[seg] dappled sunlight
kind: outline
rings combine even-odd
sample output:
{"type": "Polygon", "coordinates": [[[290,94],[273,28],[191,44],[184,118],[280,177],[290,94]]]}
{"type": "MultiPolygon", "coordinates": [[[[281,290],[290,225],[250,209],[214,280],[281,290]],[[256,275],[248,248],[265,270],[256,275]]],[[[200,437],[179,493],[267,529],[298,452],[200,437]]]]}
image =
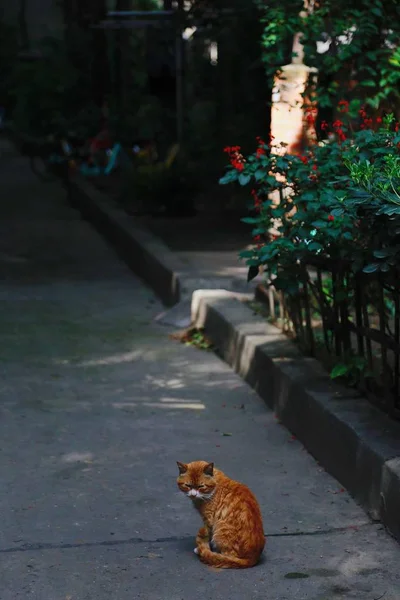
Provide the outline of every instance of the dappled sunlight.
{"type": "Polygon", "coordinates": [[[61,457],[61,461],[66,463],[83,462],[92,462],[94,457],[92,453],[90,452],[73,452],[65,454],[61,457]]]}
{"type": "MultiPolygon", "coordinates": [[[[217,269],[213,268],[213,273],[218,276],[225,277],[234,277],[236,276],[241,278],[245,275],[247,275],[248,270],[247,266],[243,267],[237,266],[233,266],[229,267],[225,267],[217,269]]],[[[249,292],[251,289],[251,284],[249,284],[249,292]]]]}
{"type": "Polygon", "coordinates": [[[357,575],[368,570],[375,569],[379,569],[379,564],[378,560],[369,553],[365,551],[361,551],[356,555],[350,556],[343,561],[339,568],[340,573],[344,576],[349,578],[357,575]]]}
{"type": "Polygon", "coordinates": [[[181,389],[185,387],[185,383],[179,378],[165,379],[161,377],[157,377],[150,375],[146,375],[145,378],[146,381],[156,388],[169,389],[181,389]]]}
{"type": "Polygon", "coordinates": [[[144,406],[146,407],[168,409],[204,410],[206,408],[203,403],[194,401],[190,402],[186,399],[170,398],[161,398],[159,402],[143,401],[115,402],[111,404],[115,409],[128,410],[144,406]]]}
{"type": "Polygon", "coordinates": [[[157,360],[158,356],[158,351],[150,351],[136,350],[119,354],[115,354],[94,359],[78,361],[74,359],[53,360],[53,364],[65,366],[81,367],[81,368],[101,366],[114,365],[128,363],[137,360],[157,360]]]}
{"type": "MultiPolygon", "coordinates": [[[[76,365],[76,363],[74,366],[86,367],[117,364],[131,362],[137,359],[142,357],[142,352],[137,350],[137,351],[128,352],[109,356],[97,359],[88,360],[82,361],[76,365]]],[[[63,362],[68,364],[69,361],[65,361],[63,362]]]]}
{"type": "Polygon", "coordinates": [[[213,374],[218,373],[226,374],[227,370],[227,364],[221,361],[213,361],[213,365],[208,362],[210,361],[198,362],[190,365],[190,372],[194,374],[205,375],[209,375],[213,374]]]}

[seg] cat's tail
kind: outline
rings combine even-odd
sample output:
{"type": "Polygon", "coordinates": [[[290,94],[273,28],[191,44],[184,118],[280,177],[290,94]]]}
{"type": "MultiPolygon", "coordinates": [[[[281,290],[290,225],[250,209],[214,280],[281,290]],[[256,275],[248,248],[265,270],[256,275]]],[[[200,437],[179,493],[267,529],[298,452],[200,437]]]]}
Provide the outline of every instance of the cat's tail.
{"type": "Polygon", "coordinates": [[[206,564],[218,568],[231,568],[235,569],[250,568],[254,566],[258,563],[260,556],[249,558],[241,558],[218,553],[211,551],[207,543],[198,545],[197,549],[197,553],[201,561],[206,564]]]}

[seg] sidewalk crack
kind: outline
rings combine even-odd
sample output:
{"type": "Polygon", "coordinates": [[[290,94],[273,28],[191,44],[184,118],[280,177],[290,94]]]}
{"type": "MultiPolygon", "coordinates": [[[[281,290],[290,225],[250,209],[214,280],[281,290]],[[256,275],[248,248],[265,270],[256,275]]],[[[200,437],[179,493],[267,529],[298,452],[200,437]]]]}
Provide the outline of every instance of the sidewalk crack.
{"type": "MultiPolygon", "coordinates": [[[[28,543],[7,548],[0,549],[0,554],[6,554],[22,552],[28,552],[52,550],[61,550],[85,548],[96,547],[108,547],[132,545],[145,544],[158,544],[178,542],[192,539],[195,536],[171,536],[152,539],[139,538],[132,538],[116,540],[109,540],[89,542],[73,543],[28,543]]],[[[380,523],[365,522],[359,525],[352,525],[348,526],[307,531],[298,531],[276,532],[266,533],[266,538],[279,538],[303,536],[309,537],[323,535],[329,535],[351,531],[355,531],[369,527],[383,527],[380,523]]]]}

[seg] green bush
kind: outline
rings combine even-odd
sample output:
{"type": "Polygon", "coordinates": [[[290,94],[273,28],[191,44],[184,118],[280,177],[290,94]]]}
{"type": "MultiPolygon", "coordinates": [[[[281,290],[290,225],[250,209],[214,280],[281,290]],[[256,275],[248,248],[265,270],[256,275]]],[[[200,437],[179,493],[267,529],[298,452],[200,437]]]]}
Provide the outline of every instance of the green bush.
{"type": "Polygon", "coordinates": [[[265,25],[262,41],[264,50],[263,58],[267,73],[271,78],[275,73],[276,68],[287,63],[286,48],[295,33],[301,33],[305,56],[304,61],[308,66],[317,68],[319,73],[314,90],[321,108],[336,106],[338,100],[346,94],[349,99],[356,97],[364,101],[375,110],[382,106],[393,111],[395,106],[400,112],[400,50],[399,46],[400,32],[400,3],[396,0],[360,0],[356,3],[345,0],[327,0],[312,4],[307,12],[304,11],[303,0],[288,0],[284,3],[280,0],[254,0],[262,12],[265,25]],[[325,48],[318,48],[320,44],[325,44],[325,48]]]}
{"type": "Polygon", "coordinates": [[[262,265],[269,276],[274,276],[274,286],[292,294],[298,293],[299,286],[307,276],[306,265],[326,261],[343,266],[350,278],[358,273],[383,273],[387,278],[396,276],[400,258],[400,139],[399,126],[391,115],[372,121],[362,107],[359,116],[359,128],[354,130],[353,121],[347,116],[348,105],[343,101],[339,107],[343,114],[342,120],[337,120],[330,126],[323,124],[328,139],[317,144],[301,155],[284,154],[282,147],[271,151],[271,146],[259,139],[256,152],[244,158],[238,147],[226,148],[231,164],[220,183],[236,182],[251,189],[253,201],[250,216],[242,219],[253,226],[253,246],[242,253],[250,269],[250,277],[257,274],[262,265]],[[279,195],[281,201],[270,199],[273,192],[279,195]]]}

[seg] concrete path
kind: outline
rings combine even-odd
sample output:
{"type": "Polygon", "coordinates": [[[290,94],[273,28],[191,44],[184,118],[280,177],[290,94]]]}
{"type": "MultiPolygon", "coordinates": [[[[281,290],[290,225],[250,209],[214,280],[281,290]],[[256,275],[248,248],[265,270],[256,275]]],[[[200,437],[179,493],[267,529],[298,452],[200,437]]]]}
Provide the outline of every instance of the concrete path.
{"type": "Polygon", "coordinates": [[[4,143],[0,164],[2,214],[0,242],[0,517],[0,600],[74,600],[271,600],[400,599],[400,548],[378,524],[373,524],[335,480],[328,476],[277,421],[261,400],[214,355],[169,341],[168,331],[153,321],[162,308],[150,291],[137,281],[96,233],[65,205],[63,193],[56,184],[42,185],[31,175],[24,160],[5,150],[4,143]],[[214,571],[201,564],[192,552],[199,518],[176,487],[176,460],[187,461],[195,459],[213,460],[226,473],[248,484],[256,492],[262,508],[268,540],[263,564],[247,571],[214,571]]]}

